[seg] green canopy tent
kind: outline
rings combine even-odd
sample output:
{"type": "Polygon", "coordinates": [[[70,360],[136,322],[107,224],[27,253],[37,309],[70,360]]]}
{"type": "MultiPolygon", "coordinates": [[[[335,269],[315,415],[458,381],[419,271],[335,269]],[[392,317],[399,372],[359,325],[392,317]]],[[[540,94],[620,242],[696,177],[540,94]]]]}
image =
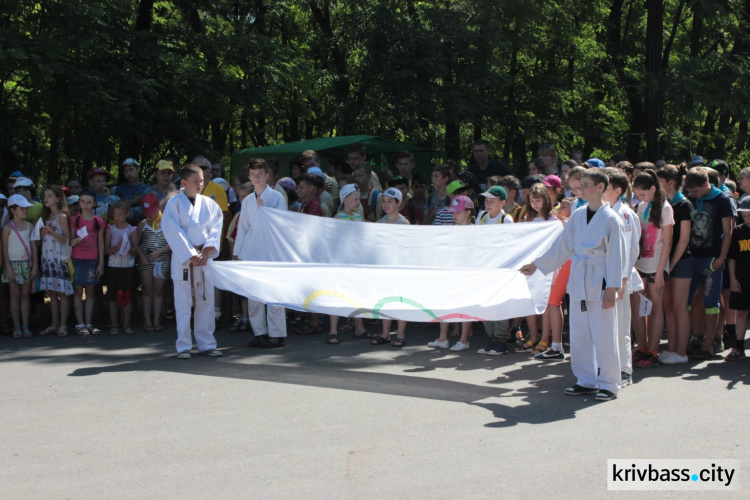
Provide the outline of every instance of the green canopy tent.
{"type": "Polygon", "coordinates": [[[322,167],[326,166],[330,157],[336,155],[346,158],[347,151],[350,145],[361,142],[366,146],[368,163],[393,169],[396,156],[400,151],[407,150],[413,153],[416,165],[415,171],[421,171],[429,174],[430,166],[435,163],[444,161],[445,152],[431,149],[369,135],[355,135],[313,139],[257,148],[250,148],[237,151],[231,157],[231,170],[233,175],[247,165],[249,159],[258,157],[263,158],[276,158],[280,164],[282,176],[289,174],[291,163],[303,152],[307,150],[315,150],[321,159],[322,167]]]}

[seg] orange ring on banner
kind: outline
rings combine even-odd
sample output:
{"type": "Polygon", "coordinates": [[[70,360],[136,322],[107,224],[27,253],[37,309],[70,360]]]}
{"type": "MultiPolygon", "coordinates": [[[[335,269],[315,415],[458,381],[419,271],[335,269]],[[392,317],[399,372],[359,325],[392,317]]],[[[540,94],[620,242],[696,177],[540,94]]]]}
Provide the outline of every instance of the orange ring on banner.
{"type": "MultiPolygon", "coordinates": [[[[317,290],[307,296],[303,303],[303,307],[305,310],[309,310],[309,306],[313,301],[319,297],[324,296],[331,296],[339,298],[351,304],[357,309],[365,309],[356,302],[340,292],[335,291],[331,290],[317,290]]],[[[373,317],[372,314],[368,314],[369,319],[373,317]]]]}

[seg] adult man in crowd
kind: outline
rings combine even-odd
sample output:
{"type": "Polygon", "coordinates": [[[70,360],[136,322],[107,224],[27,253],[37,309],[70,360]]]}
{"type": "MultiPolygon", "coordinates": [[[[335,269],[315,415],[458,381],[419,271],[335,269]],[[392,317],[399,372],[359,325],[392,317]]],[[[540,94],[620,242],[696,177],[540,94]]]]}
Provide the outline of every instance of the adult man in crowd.
{"type": "Polygon", "coordinates": [[[474,175],[482,190],[486,190],[486,186],[487,178],[495,175],[504,176],[514,174],[507,165],[501,162],[495,160],[491,160],[490,157],[492,151],[489,142],[485,140],[476,140],[473,145],[473,149],[474,163],[469,166],[467,170],[474,175]]]}

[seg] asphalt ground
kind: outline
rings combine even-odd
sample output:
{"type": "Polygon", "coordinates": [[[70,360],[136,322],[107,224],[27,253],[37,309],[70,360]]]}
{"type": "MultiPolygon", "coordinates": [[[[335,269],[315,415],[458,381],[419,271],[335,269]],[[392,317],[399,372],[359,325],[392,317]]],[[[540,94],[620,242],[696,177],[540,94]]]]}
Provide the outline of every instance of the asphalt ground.
{"type": "MultiPolygon", "coordinates": [[[[750,362],[721,360],[636,370],[634,383],[611,402],[595,402],[592,396],[568,397],[562,391],[574,382],[568,361],[538,362],[523,353],[492,357],[475,354],[487,339],[478,327],[470,351],[456,352],[427,348],[426,343],[436,337],[437,328],[407,328],[408,347],[374,346],[343,333],[341,345],[325,344],[326,335],[290,336],[286,348],[273,350],[247,349],[248,333],[216,332],[223,358],[194,357],[189,360],[175,359],[173,324],[163,332],[113,336],[16,339],[0,335],[0,418],[0,499],[178,498],[705,498],[718,496],[716,492],[646,491],[607,491],[607,458],[739,459],[744,462],[737,479],[748,485],[747,417],[750,362]]],[[[722,497],[747,497],[746,491],[717,493],[722,497]]]]}

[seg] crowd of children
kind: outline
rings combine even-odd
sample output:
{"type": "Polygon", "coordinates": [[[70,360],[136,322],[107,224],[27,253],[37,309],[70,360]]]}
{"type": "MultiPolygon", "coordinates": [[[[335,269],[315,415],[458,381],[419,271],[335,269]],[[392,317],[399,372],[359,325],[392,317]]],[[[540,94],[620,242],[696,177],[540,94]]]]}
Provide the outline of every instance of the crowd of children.
{"type": "MultiPolygon", "coordinates": [[[[495,225],[556,221],[565,226],[562,234],[542,257],[520,269],[527,276],[539,270],[553,275],[547,308],[542,315],[484,323],[488,343],[476,352],[493,356],[512,351],[531,354],[540,361],[565,359],[563,332],[567,314],[570,336],[570,360],[577,382],[565,394],[596,394],[596,399],[609,400],[633,381],[633,369],[688,362],[688,352],[697,360],[711,359],[729,343],[726,360],[744,359],[744,338],[750,306],[750,168],[742,169],[735,185],[725,162],[716,160],[707,165],[700,156],[680,165],[641,163],[568,160],[558,167],[554,148],[547,146],[529,166],[529,175],[520,179],[512,175],[475,175],[452,161],[432,167],[429,188],[426,175],[415,172],[411,153],[400,153],[395,164],[398,174],[368,164],[363,145],[354,145],[345,161],[330,161],[330,176],[315,151],[304,152],[291,168],[293,177],[279,178],[278,163],[255,158],[229,185],[203,156],[183,167],[175,185],[173,161],[161,160],[155,168],[157,183],[151,189],[140,181],[140,165],[130,158],[124,164],[127,183],[109,190],[109,173],[98,167],[87,172],[88,188],[72,178],[65,187],[48,185],[37,202],[34,183],[17,171],[11,176],[2,232],[3,281],[13,337],[31,337],[30,314],[46,291],[50,304],[50,321],[39,333],[67,336],[70,299],[72,294],[76,332],[83,337],[102,332],[93,324],[95,301],[108,300],[110,334],[133,333],[133,306],[139,304],[143,331],[161,331],[169,291],[173,289],[178,331],[177,349],[182,359],[191,356],[190,308],[195,308],[199,352],[220,356],[213,333],[217,312],[232,318],[236,301],[239,313],[231,331],[252,331],[251,347],[272,348],[285,346],[288,317],[286,310],[243,298],[215,303],[209,274],[202,271],[207,261],[222,256],[242,260],[246,255],[254,211],[260,206],[349,221],[413,225],[495,225]],[[216,203],[218,190],[227,194],[225,208],[216,203]],[[666,328],[667,346],[660,341],[666,328]]],[[[347,320],[331,316],[327,343],[339,344],[341,331],[352,330],[355,338],[369,338],[372,345],[406,346],[406,322],[398,321],[395,338],[391,341],[391,321],[383,319],[381,334],[368,334],[361,319],[347,320]]],[[[472,322],[457,325],[441,324],[439,337],[427,345],[457,351],[469,350],[474,331],[472,322]]],[[[321,316],[313,314],[294,330],[300,334],[322,333],[321,316]]]]}

